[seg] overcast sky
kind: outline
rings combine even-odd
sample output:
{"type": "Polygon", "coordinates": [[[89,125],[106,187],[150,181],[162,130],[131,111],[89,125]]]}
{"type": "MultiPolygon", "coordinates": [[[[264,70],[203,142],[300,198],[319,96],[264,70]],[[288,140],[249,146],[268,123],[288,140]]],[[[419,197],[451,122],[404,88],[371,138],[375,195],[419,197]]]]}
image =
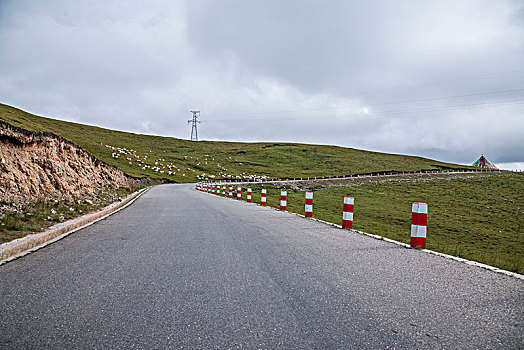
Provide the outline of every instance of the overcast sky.
{"type": "Polygon", "coordinates": [[[493,163],[524,162],[524,0],[496,0],[286,1],[279,0],[151,1],[54,1],[0,0],[0,101],[40,115],[132,132],[190,138],[190,110],[201,110],[199,139],[239,141],[281,141],[328,144],[386,152],[419,155],[450,162],[473,163],[483,151],[493,163]]]}

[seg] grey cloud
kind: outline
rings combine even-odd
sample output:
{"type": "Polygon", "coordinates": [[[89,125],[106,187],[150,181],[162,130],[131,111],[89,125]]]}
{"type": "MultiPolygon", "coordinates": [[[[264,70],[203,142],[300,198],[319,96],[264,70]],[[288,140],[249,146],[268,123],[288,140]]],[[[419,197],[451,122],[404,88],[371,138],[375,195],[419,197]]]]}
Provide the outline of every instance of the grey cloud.
{"type": "Polygon", "coordinates": [[[0,101],[40,114],[123,130],[188,138],[189,109],[199,108],[201,113],[200,137],[217,140],[282,141],[331,144],[389,152],[413,154],[469,164],[483,151],[494,162],[523,162],[524,144],[519,131],[524,129],[523,111],[524,91],[524,44],[523,3],[518,1],[354,1],[200,1],[172,2],[104,1],[72,2],[63,0],[42,2],[22,1],[0,1],[0,101]]]}
{"type": "MultiPolygon", "coordinates": [[[[191,9],[188,34],[199,53],[215,56],[232,52],[250,69],[279,78],[283,78],[305,89],[333,91],[340,94],[431,80],[444,74],[448,76],[470,74],[477,74],[480,67],[488,67],[496,71],[519,65],[520,58],[516,55],[508,56],[503,53],[515,45],[522,33],[522,22],[516,22],[508,11],[495,11],[506,6],[500,3],[471,1],[459,4],[455,1],[425,2],[415,1],[382,1],[378,2],[360,1],[343,2],[337,1],[262,1],[248,2],[242,1],[218,2],[210,1],[205,4],[191,9]]],[[[519,51],[523,52],[521,37],[519,51]]]]}

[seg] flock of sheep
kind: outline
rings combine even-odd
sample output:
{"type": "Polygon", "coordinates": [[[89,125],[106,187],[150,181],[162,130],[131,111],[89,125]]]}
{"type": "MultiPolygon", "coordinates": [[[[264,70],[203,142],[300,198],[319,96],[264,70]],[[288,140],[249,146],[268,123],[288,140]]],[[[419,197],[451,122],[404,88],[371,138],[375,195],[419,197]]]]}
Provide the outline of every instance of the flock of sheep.
{"type": "MultiPolygon", "coordinates": [[[[195,177],[199,180],[228,179],[234,179],[256,181],[263,181],[268,179],[267,175],[247,174],[244,172],[240,174],[227,174],[228,169],[220,164],[213,156],[206,154],[201,158],[189,156],[183,156],[186,162],[191,160],[195,162],[196,169],[189,167],[182,169],[171,162],[167,162],[164,158],[153,159],[146,155],[140,156],[135,150],[122,147],[107,145],[104,146],[112,151],[111,157],[115,159],[125,158],[130,166],[137,166],[144,170],[150,170],[160,174],[174,177],[177,176],[186,177],[186,174],[193,173],[195,177]],[[203,170],[196,170],[211,167],[216,163],[217,173],[207,173],[203,170]]],[[[233,160],[233,157],[228,157],[231,161],[235,161],[241,165],[237,160],[233,160]]],[[[149,153],[153,153],[150,149],[149,153]]]]}

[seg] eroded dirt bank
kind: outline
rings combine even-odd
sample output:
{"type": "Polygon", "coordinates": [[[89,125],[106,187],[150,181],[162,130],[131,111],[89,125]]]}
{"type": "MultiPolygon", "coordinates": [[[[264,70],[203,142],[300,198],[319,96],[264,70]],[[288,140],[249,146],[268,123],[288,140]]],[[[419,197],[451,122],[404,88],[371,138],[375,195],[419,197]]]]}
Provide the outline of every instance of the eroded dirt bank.
{"type": "Polygon", "coordinates": [[[77,145],[54,134],[28,131],[0,121],[0,242],[7,241],[24,235],[28,233],[41,230],[50,225],[104,206],[119,199],[140,186],[152,182],[151,178],[138,179],[128,176],[122,171],[103,162],[77,145]]]}
{"type": "Polygon", "coordinates": [[[120,170],[106,164],[71,142],[50,133],[37,133],[22,129],[0,121],[0,200],[9,203],[24,202],[40,200],[69,200],[96,193],[105,186],[116,187],[132,187],[137,185],[137,180],[127,176],[120,170]]]}

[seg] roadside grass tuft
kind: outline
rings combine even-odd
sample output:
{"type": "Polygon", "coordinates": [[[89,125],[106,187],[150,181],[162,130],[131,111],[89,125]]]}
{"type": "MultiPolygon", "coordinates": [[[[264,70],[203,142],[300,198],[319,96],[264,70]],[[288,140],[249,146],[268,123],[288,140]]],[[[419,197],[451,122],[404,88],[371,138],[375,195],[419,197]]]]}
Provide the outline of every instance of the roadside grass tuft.
{"type": "Polygon", "coordinates": [[[90,197],[91,204],[85,200],[75,198],[68,201],[39,201],[35,203],[22,204],[2,214],[0,221],[0,244],[20,238],[32,233],[40,232],[53,225],[100,209],[128,195],[136,189],[118,188],[119,189],[104,188],[97,195],[90,197]]]}

